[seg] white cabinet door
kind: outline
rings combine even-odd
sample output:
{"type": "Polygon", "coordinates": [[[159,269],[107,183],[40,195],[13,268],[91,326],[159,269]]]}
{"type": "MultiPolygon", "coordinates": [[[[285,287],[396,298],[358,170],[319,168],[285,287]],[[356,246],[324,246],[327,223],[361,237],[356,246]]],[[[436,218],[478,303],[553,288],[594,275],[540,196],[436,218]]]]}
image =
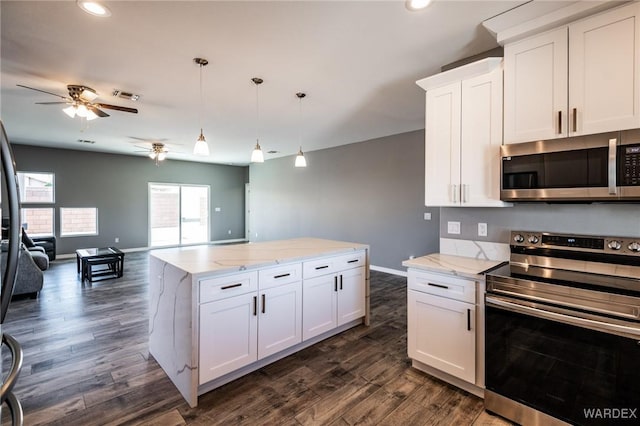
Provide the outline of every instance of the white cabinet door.
{"type": "Polygon", "coordinates": [[[571,114],[577,113],[577,118],[571,118],[569,135],[580,134],[589,134],[640,127],[640,63],[638,51],[640,47],[639,4],[635,3],[628,6],[614,9],[574,23],[569,26],[569,109],[571,114]]]}
{"type": "Polygon", "coordinates": [[[259,292],[259,307],[258,346],[258,359],[266,357],[301,342],[302,338],[302,282],[298,281],[290,284],[282,285],[259,292]]]}
{"type": "Polygon", "coordinates": [[[567,76],[568,72],[568,42],[567,27],[558,28],[505,46],[504,51],[504,144],[561,137],[565,136],[569,119],[567,114],[568,100],[567,76]]]}
{"type": "Polygon", "coordinates": [[[199,383],[202,384],[249,364],[257,360],[257,294],[253,292],[217,301],[201,304],[199,308],[199,383]]]}
{"type": "Polygon", "coordinates": [[[478,206],[504,205],[500,200],[500,147],[502,143],[502,68],[490,73],[462,81],[461,138],[461,156],[460,160],[461,186],[460,204],[478,206]]]}
{"type": "Polygon", "coordinates": [[[425,206],[443,206],[459,204],[460,167],[459,163],[460,153],[461,85],[459,81],[448,85],[427,91],[426,98],[425,147],[425,206]]]}
{"type": "Polygon", "coordinates": [[[365,316],[365,292],[366,284],[364,267],[357,268],[341,272],[338,278],[338,292],[337,325],[339,326],[348,322],[365,316]]]}
{"type": "Polygon", "coordinates": [[[303,280],[303,341],[331,330],[337,326],[337,296],[338,276],[331,274],[303,280]]]}
{"type": "Polygon", "coordinates": [[[475,383],[475,332],[475,305],[425,293],[409,290],[408,295],[408,353],[409,357],[471,383],[475,383]]]}

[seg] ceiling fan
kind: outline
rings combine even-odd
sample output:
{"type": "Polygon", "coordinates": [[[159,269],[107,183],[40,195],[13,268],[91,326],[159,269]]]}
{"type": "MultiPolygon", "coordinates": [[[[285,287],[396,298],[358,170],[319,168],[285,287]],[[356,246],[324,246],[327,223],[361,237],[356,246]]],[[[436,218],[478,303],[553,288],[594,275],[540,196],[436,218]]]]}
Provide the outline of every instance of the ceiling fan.
{"type": "Polygon", "coordinates": [[[144,152],[148,154],[149,158],[155,161],[157,167],[159,166],[159,162],[164,161],[169,151],[165,146],[165,144],[160,142],[151,142],[151,148],[142,147],[138,146],[137,147],[142,149],[142,151],[135,151],[138,152],[144,152]]]}
{"type": "Polygon", "coordinates": [[[52,95],[62,99],[64,101],[52,102],[36,102],[36,104],[50,105],[57,104],[65,104],[70,105],[62,110],[71,117],[79,116],[88,120],[92,120],[99,117],[108,117],[109,115],[101,109],[108,109],[132,113],[138,113],[138,109],[94,102],[98,96],[95,90],[89,87],[82,85],[67,85],[68,93],[68,97],[43,90],[19,84],[17,86],[28,89],[52,95]]]}

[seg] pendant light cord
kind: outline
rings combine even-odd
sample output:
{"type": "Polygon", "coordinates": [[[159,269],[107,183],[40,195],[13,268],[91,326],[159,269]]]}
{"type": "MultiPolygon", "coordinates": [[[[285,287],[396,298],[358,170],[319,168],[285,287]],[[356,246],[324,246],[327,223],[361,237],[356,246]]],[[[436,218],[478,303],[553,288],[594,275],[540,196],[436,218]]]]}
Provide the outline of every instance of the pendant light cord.
{"type": "Polygon", "coordinates": [[[260,129],[259,122],[259,99],[258,90],[259,84],[257,83],[255,84],[256,90],[256,143],[259,144],[259,127],[260,129]]]}
{"type": "Polygon", "coordinates": [[[199,65],[199,80],[200,98],[199,119],[199,126],[201,129],[201,135],[202,133],[202,120],[203,100],[202,77],[202,69],[203,65],[201,62],[199,65]]]}

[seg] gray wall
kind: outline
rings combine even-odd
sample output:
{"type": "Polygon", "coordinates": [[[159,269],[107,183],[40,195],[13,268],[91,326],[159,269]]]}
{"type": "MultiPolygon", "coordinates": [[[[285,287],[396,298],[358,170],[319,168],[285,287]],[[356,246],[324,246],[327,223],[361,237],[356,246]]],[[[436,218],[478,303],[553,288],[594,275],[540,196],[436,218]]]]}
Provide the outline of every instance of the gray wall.
{"type": "Polygon", "coordinates": [[[12,145],[18,171],[55,172],[55,196],[57,245],[59,254],[73,253],[77,248],[110,246],[115,245],[120,248],[148,247],[148,182],[210,185],[210,236],[212,240],[236,239],[245,237],[244,206],[245,184],[248,180],[248,168],[171,160],[165,160],[158,168],[150,158],[72,150],[54,149],[22,145],[12,145]],[[59,237],[59,207],[98,207],[99,236],[59,237]],[[221,212],[215,212],[214,207],[221,207],[221,212]],[[114,244],[115,237],[119,237],[120,243],[114,244]]]}
{"type": "Polygon", "coordinates": [[[307,236],[365,243],[371,246],[371,265],[400,270],[404,270],[400,263],[411,255],[418,256],[438,250],[439,209],[424,208],[424,131],[421,130],[328,149],[305,153],[309,167],[300,170],[293,167],[294,157],[274,159],[250,166],[251,198],[251,241],[260,241],[307,236]],[[424,212],[432,212],[432,221],[424,221],[424,212]]]}
{"type": "Polygon", "coordinates": [[[441,208],[441,237],[508,243],[510,230],[523,230],[557,232],[565,232],[575,234],[587,234],[607,236],[627,236],[640,237],[640,204],[554,204],[538,203],[534,204],[520,203],[508,208],[441,208]],[[451,235],[447,233],[447,221],[461,221],[461,235],[451,235]],[[477,222],[484,222],[488,224],[488,237],[479,237],[477,233],[477,222]]]}

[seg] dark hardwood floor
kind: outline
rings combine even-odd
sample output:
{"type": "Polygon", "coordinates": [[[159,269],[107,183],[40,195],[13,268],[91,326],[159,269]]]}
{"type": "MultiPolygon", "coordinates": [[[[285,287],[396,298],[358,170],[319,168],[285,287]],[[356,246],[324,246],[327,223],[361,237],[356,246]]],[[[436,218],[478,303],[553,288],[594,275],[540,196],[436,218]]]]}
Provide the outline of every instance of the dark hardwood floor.
{"type": "MultiPolygon", "coordinates": [[[[14,392],[22,402],[25,414],[25,425],[205,425],[229,424],[264,425],[354,425],[358,424],[405,425],[508,425],[505,421],[484,412],[482,400],[411,368],[406,353],[406,278],[371,271],[371,327],[360,326],[315,345],[200,397],[198,407],[191,410],[148,351],[148,278],[148,256],[147,252],[126,254],[124,277],[90,284],[79,282],[74,259],[53,262],[45,275],[45,286],[37,299],[13,300],[2,328],[21,342],[24,352],[24,366],[14,392]]],[[[8,352],[3,349],[3,369],[8,367],[8,352]]],[[[8,424],[7,410],[3,409],[2,424],[8,424]]]]}

